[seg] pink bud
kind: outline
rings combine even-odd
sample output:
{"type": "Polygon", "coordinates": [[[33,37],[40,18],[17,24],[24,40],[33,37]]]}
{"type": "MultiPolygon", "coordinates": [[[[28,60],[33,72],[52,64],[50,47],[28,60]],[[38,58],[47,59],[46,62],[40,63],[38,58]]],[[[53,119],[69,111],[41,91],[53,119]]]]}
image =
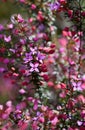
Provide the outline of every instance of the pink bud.
{"type": "Polygon", "coordinates": [[[48,84],[49,87],[53,87],[54,85],[55,84],[51,81],[49,81],[48,84]]]}
{"type": "Polygon", "coordinates": [[[32,10],[36,9],[36,5],[34,4],[32,4],[31,7],[32,10]]]}
{"type": "Polygon", "coordinates": [[[45,120],[44,117],[40,117],[39,119],[40,123],[44,123],[45,120]]]}

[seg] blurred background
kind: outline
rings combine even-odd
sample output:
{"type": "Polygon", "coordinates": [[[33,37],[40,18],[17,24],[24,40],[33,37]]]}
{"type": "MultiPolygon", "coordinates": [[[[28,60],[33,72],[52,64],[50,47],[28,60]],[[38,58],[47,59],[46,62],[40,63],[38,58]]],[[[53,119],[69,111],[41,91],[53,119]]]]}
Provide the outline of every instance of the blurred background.
{"type": "Polygon", "coordinates": [[[11,12],[14,12],[14,7],[11,2],[7,1],[9,2],[3,2],[0,0],[1,1],[0,4],[0,23],[6,23],[6,21],[11,17],[9,16],[13,13],[11,12]]]}
{"type": "Polygon", "coordinates": [[[18,5],[14,2],[12,1],[14,0],[0,0],[0,23],[3,24],[7,23],[10,19],[10,17],[12,14],[19,13],[21,12],[19,6],[16,6],[18,5]],[[5,1],[6,1],[6,2],[5,3],[5,1]],[[18,7],[18,8],[17,9],[17,7],[18,7]]]}
{"type": "MultiPolygon", "coordinates": [[[[5,25],[9,20],[10,22],[10,16],[14,13],[18,13],[19,12],[19,8],[18,10],[16,4],[11,1],[13,0],[7,0],[7,2],[4,1],[6,0],[0,0],[0,24],[1,24],[5,25]]],[[[8,100],[14,96],[11,95],[14,95],[12,90],[12,86],[13,86],[10,82],[10,80],[6,79],[4,79],[2,74],[0,74],[0,104],[3,103],[4,103],[8,100]]],[[[1,66],[1,62],[0,64],[1,66]]]]}

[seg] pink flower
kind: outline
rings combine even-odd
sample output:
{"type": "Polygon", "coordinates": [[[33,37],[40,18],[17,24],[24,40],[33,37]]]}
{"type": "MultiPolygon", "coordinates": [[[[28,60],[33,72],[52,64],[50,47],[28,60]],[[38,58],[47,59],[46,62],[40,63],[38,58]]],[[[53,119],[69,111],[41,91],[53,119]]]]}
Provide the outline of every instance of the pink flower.
{"type": "Polygon", "coordinates": [[[32,129],[35,130],[37,130],[38,126],[37,127],[38,124],[35,120],[32,125],[32,129]]]}
{"type": "Polygon", "coordinates": [[[49,81],[48,84],[49,87],[53,87],[54,85],[55,84],[51,81],[49,81]]]}
{"type": "Polygon", "coordinates": [[[0,30],[1,32],[4,28],[3,25],[0,24],[0,30]]]}
{"type": "Polygon", "coordinates": [[[38,109],[38,101],[36,100],[34,101],[34,105],[33,109],[36,110],[38,109]]]}
{"type": "Polygon", "coordinates": [[[77,121],[78,126],[81,126],[83,122],[79,121],[77,121]]]}
{"type": "Polygon", "coordinates": [[[20,89],[19,92],[21,94],[23,94],[27,92],[23,89],[20,89]]]}
{"type": "Polygon", "coordinates": [[[20,120],[18,124],[18,125],[20,129],[21,130],[26,130],[28,126],[28,123],[24,122],[20,120]]]}
{"type": "Polygon", "coordinates": [[[62,93],[59,94],[61,98],[65,98],[66,96],[66,94],[63,90],[62,93]]]}
{"type": "Polygon", "coordinates": [[[45,112],[47,110],[47,106],[42,105],[41,108],[41,110],[45,112]]]}
{"type": "Polygon", "coordinates": [[[81,87],[84,91],[85,89],[85,83],[82,83],[81,87]]]}
{"type": "Polygon", "coordinates": [[[84,103],[85,105],[85,97],[83,95],[79,95],[78,97],[78,101],[84,103]]]}
{"type": "Polygon", "coordinates": [[[31,7],[32,10],[36,9],[36,5],[34,4],[32,4],[31,7]]]}
{"type": "Polygon", "coordinates": [[[51,124],[55,126],[58,122],[58,118],[56,116],[52,121],[51,119],[51,124]]]}
{"type": "Polygon", "coordinates": [[[0,110],[3,110],[3,105],[0,105],[0,110]]]}
{"type": "Polygon", "coordinates": [[[39,119],[40,123],[44,123],[45,121],[44,117],[40,117],[39,119]]]}
{"type": "Polygon", "coordinates": [[[4,37],[4,41],[6,42],[10,42],[11,40],[11,36],[8,36],[8,38],[5,34],[4,37]]]}
{"type": "MultiPolygon", "coordinates": [[[[68,42],[66,38],[62,37],[64,38],[60,38],[59,41],[59,42],[61,45],[62,46],[66,47],[67,43],[68,42]]],[[[64,31],[63,33],[65,33],[64,31]]]]}
{"type": "Polygon", "coordinates": [[[85,75],[83,75],[82,78],[83,81],[85,81],[85,75]]]}
{"type": "Polygon", "coordinates": [[[38,66],[40,65],[38,63],[32,64],[34,63],[30,63],[30,68],[31,66],[30,72],[35,72],[33,71],[38,72],[39,72],[38,66]]]}
{"type": "Polygon", "coordinates": [[[7,107],[12,107],[12,101],[7,101],[6,104],[7,107]]]}
{"type": "Polygon", "coordinates": [[[66,84],[62,83],[60,84],[62,89],[66,89],[66,84]]]}
{"type": "Polygon", "coordinates": [[[20,14],[18,14],[17,17],[19,23],[22,23],[24,20],[20,14]]]}
{"type": "Polygon", "coordinates": [[[7,27],[9,29],[13,29],[13,24],[8,24],[7,27]]]}

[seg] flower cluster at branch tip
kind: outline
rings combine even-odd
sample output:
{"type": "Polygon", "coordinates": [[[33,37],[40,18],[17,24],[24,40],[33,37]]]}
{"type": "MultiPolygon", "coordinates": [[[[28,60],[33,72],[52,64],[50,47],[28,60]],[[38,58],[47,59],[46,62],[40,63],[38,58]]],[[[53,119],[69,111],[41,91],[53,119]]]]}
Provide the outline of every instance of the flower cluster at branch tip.
{"type": "Polygon", "coordinates": [[[82,3],[76,0],[54,0],[56,1],[48,0],[33,0],[35,1],[27,0],[16,0],[16,6],[22,7],[19,14],[13,14],[10,19],[10,22],[4,26],[0,23],[0,94],[0,130],[62,130],[85,130],[85,52],[84,30],[85,16],[85,11],[82,5],[82,3]],[[62,18],[63,17],[71,23],[69,27],[67,26],[63,29],[59,27],[60,24],[64,25],[62,18]],[[58,19],[60,19],[61,23],[57,23],[58,19]]]}

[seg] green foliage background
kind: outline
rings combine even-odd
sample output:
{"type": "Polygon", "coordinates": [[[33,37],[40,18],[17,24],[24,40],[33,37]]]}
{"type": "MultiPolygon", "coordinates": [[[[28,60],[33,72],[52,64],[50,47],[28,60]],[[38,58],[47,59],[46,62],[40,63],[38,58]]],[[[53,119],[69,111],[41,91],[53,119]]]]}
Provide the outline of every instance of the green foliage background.
{"type": "Polygon", "coordinates": [[[20,9],[16,4],[15,2],[10,2],[10,0],[6,1],[8,2],[3,2],[0,0],[0,23],[4,24],[5,23],[9,20],[11,15],[13,14],[23,12],[21,11],[20,10],[20,9]]]}

